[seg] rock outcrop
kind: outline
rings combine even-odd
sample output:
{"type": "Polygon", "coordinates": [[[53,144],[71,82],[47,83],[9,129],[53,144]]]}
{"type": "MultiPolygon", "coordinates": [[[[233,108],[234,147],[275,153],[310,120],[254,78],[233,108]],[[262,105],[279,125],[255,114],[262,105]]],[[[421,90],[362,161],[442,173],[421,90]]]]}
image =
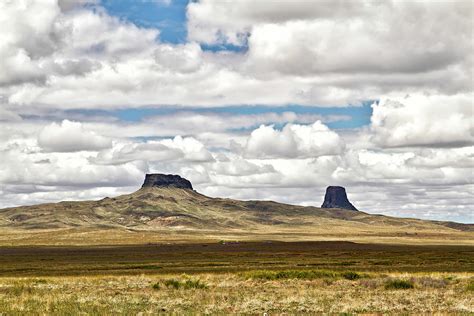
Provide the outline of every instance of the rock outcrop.
{"type": "Polygon", "coordinates": [[[162,187],[188,189],[193,189],[191,182],[183,178],[178,175],[154,174],[146,174],[145,180],[141,188],[152,187],[162,187]]]}
{"type": "Polygon", "coordinates": [[[326,190],[324,201],[321,207],[324,208],[340,208],[349,210],[358,211],[349,201],[347,197],[346,191],[344,187],[336,186],[329,186],[326,190]]]}

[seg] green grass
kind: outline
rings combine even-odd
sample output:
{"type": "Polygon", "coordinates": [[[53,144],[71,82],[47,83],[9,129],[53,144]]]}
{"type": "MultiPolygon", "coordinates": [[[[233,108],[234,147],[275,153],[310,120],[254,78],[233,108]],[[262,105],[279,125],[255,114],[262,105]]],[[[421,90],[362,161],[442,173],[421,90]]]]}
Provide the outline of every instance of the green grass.
{"type": "Polygon", "coordinates": [[[474,292],[474,280],[471,280],[466,287],[466,290],[472,292],[474,292]]]}
{"type": "Polygon", "coordinates": [[[276,271],[262,270],[260,271],[253,271],[245,273],[244,272],[244,276],[249,279],[271,280],[290,279],[304,279],[308,280],[319,279],[338,279],[343,278],[349,280],[355,280],[359,279],[363,276],[357,272],[351,271],[343,271],[341,272],[329,270],[290,270],[276,271]]]}
{"type": "Polygon", "coordinates": [[[247,278],[252,279],[269,280],[292,279],[309,279],[332,278],[336,278],[338,274],[332,271],[318,270],[295,270],[277,271],[273,271],[263,270],[261,271],[254,271],[248,272],[244,274],[247,278]]]}
{"type": "Polygon", "coordinates": [[[390,280],[386,281],[385,285],[385,289],[390,290],[412,289],[414,288],[414,284],[412,281],[400,279],[393,279],[395,280],[390,280]]]}
{"type": "MultiPolygon", "coordinates": [[[[163,285],[167,287],[167,288],[180,289],[186,289],[184,290],[193,289],[207,289],[208,285],[203,282],[199,280],[188,279],[184,281],[182,281],[175,279],[168,279],[163,281],[163,285]]],[[[161,289],[160,282],[158,282],[153,285],[153,289],[157,290],[161,289]]]]}
{"type": "Polygon", "coordinates": [[[347,271],[347,272],[340,273],[342,277],[348,280],[356,280],[361,278],[362,277],[359,273],[351,271],[347,271]]]}

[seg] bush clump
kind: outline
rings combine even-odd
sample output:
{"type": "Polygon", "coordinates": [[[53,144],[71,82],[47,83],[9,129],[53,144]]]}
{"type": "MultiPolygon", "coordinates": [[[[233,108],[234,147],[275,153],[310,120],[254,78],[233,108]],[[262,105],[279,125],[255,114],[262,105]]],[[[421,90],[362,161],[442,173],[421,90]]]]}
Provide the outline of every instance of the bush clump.
{"type": "Polygon", "coordinates": [[[208,287],[207,285],[199,280],[185,280],[183,288],[186,289],[207,289],[208,287]]]}
{"type": "Polygon", "coordinates": [[[385,289],[410,289],[414,288],[414,285],[412,281],[406,280],[396,279],[392,279],[394,280],[390,280],[385,283],[385,289]]]}
{"type": "Polygon", "coordinates": [[[179,289],[182,285],[182,284],[179,280],[173,279],[169,279],[164,281],[164,285],[167,287],[170,287],[175,289],[179,289]]]}
{"type": "Polygon", "coordinates": [[[362,277],[359,273],[351,271],[348,271],[341,273],[341,276],[346,279],[349,280],[356,280],[361,278],[362,277]]]}
{"type": "Polygon", "coordinates": [[[472,292],[474,292],[474,280],[473,280],[471,281],[470,281],[466,287],[466,290],[472,292]]]}
{"type": "Polygon", "coordinates": [[[330,278],[332,279],[340,277],[337,272],[325,270],[294,270],[274,271],[270,271],[264,270],[262,271],[255,271],[249,272],[245,274],[247,278],[265,280],[270,280],[293,279],[304,279],[308,280],[326,278],[330,278]]]}
{"type": "MultiPolygon", "coordinates": [[[[175,279],[167,279],[162,282],[165,287],[176,289],[207,289],[208,287],[206,284],[199,280],[194,280],[190,279],[183,281],[182,281],[175,279]]],[[[159,281],[152,286],[154,290],[158,290],[162,287],[159,281]]]]}

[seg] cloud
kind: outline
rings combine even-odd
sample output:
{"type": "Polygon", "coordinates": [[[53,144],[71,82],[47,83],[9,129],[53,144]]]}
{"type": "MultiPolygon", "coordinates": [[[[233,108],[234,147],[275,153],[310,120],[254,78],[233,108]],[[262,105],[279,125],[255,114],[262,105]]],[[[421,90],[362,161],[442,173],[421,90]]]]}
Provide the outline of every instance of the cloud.
{"type": "Polygon", "coordinates": [[[311,76],[322,72],[349,73],[416,73],[431,71],[464,61],[472,47],[469,40],[472,15],[472,6],[467,2],[447,2],[431,4],[416,2],[379,2],[363,1],[358,3],[343,1],[322,2],[316,3],[304,1],[279,1],[277,6],[265,0],[257,4],[247,0],[229,3],[217,1],[203,1],[192,3],[188,6],[188,35],[190,39],[209,44],[226,43],[237,45],[248,45],[248,62],[256,71],[277,72],[288,74],[311,76]],[[467,40],[462,44],[451,35],[455,33],[467,40]],[[420,25],[429,25],[431,31],[427,32],[420,25]]]}
{"type": "Polygon", "coordinates": [[[246,143],[244,150],[246,156],[263,158],[280,157],[294,158],[297,157],[314,157],[326,155],[335,155],[341,153],[344,148],[344,144],[338,135],[319,121],[315,121],[312,125],[308,126],[295,124],[288,124],[280,131],[271,126],[262,125],[251,133],[246,143]]]}
{"type": "Polygon", "coordinates": [[[407,164],[417,168],[442,168],[447,166],[461,168],[471,169],[471,175],[474,171],[474,146],[469,147],[453,148],[435,148],[437,149],[427,148],[421,149],[418,154],[407,160],[407,164]]]}
{"type": "Polygon", "coordinates": [[[201,142],[191,137],[185,137],[177,136],[172,139],[165,139],[158,141],[147,141],[142,143],[138,142],[116,142],[112,148],[100,151],[95,158],[91,158],[91,161],[98,164],[121,164],[134,161],[146,161],[150,163],[160,161],[200,162],[213,161],[213,156],[205,147],[201,142]]]}
{"type": "Polygon", "coordinates": [[[450,96],[440,95],[428,95],[412,94],[405,97],[385,97],[373,104],[373,114],[371,118],[371,127],[373,134],[373,141],[382,146],[391,147],[418,146],[449,147],[455,147],[474,143],[474,129],[472,101],[473,93],[467,93],[450,96]]]}
{"type": "Polygon", "coordinates": [[[22,121],[21,116],[14,112],[6,109],[2,109],[0,106],[0,121],[22,121]]]}
{"type": "Polygon", "coordinates": [[[249,32],[252,32],[252,26],[265,23],[283,23],[293,20],[312,20],[318,18],[348,17],[355,12],[361,11],[360,8],[366,6],[366,4],[359,5],[351,2],[337,1],[325,2],[311,2],[299,0],[295,1],[279,1],[278,5],[265,1],[257,2],[246,0],[227,3],[219,1],[206,0],[190,3],[187,8],[188,26],[188,39],[210,44],[222,42],[240,45],[244,43],[249,32]]]}
{"type": "Polygon", "coordinates": [[[112,144],[111,140],[102,136],[98,135],[94,132],[85,130],[80,122],[74,122],[67,120],[63,120],[60,124],[52,123],[42,129],[38,136],[38,143],[44,150],[54,152],[72,152],[88,150],[96,150],[110,147],[112,144]]]}
{"type": "Polygon", "coordinates": [[[0,44],[0,85],[18,84],[24,82],[44,80],[44,76],[37,61],[42,57],[52,54],[60,43],[55,36],[58,35],[56,21],[61,12],[54,2],[48,1],[32,2],[8,1],[0,3],[0,22],[3,26],[0,31],[0,36],[3,40],[0,44]]]}
{"type": "Polygon", "coordinates": [[[244,104],[281,105],[294,104],[326,106],[340,106],[355,105],[393,93],[407,93],[421,90],[433,93],[450,95],[469,91],[472,65],[470,34],[472,14],[471,4],[462,2],[438,3],[431,5],[424,3],[361,2],[357,4],[344,1],[314,3],[283,1],[271,6],[265,1],[250,6],[248,1],[223,2],[215,1],[190,2],[187,9],[189,42],[178,44],[160,43],[158,29],[142,28],[110,15],[97,4],[94,8],[74,5],[69,1],[39,5],[35,2],[20,3],[12,1],[2,4],[1,19],[6,26],[0,34],[5,40],[0,45],[0,93],[9,104],[23,113],[35,108],[53,109],[114,108],[171,105],[206,107],[244,104]],[[221,52],[203,51],[198,43],[223,43],[246,44],[248,48],[245,52],[221,52]],[[429,25],[430,32],[426,32],[420,25],[429,25]]]}

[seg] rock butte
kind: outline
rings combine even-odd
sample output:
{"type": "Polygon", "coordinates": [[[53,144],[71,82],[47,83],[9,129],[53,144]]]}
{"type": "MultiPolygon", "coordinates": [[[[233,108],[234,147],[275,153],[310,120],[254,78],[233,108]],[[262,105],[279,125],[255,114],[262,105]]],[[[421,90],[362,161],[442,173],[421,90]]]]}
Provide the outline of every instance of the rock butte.
{"type": "Polygon", "coordinates": [[[345,188],[340,186],[329,186],[326,190],[324,201],[321,208],[339,208],[357,211],[357,209],[348,200],[345,188]]]}
{"type": "Polygon", "coordinates": [[[145,180],[141,188],[152,187],[167,187],[174,188],[189,189],[193,189],[192,185],[190,181],[179,176],[180,175],[162,174],[146,174],[145,180]]]}

